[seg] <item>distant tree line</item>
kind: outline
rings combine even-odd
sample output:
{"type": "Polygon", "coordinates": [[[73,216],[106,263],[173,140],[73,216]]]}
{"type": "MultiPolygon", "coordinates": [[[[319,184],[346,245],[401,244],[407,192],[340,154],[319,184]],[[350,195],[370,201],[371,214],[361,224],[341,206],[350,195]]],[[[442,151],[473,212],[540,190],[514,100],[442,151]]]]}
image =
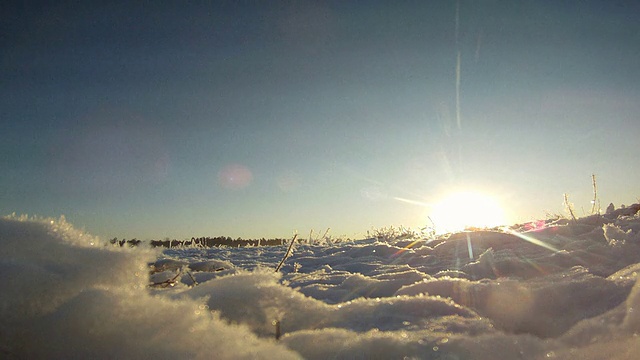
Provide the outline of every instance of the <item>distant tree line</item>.
{"type": "MultiPolygon", "coordinates": [[[[276,238],[270,239],[260,238],[262,239],[244,239],[240,238],[234,239],[230,237],[219,236],[217,237],[193,237],[189,240],[172,240],[168,239],[160,240],[151,240],[147,242],[153,247],[164,247],[168,248],[175,247],[216,247],[225,246],[234,247],[257,246],[273,246],[286,244],[289,240],[276,238]]],[[[144,242],[135,238],[130,240],[114,238],[109,241],[114,245],[124,246],[126,245],[132,247],[137,246],[144,242]]]]}
{"type": "Polygon", "coordinates": [[[131,246],[129,247],[137,246],[143,241],[135,239],[125,240],[127,239],[118,240],[118,238],[114,238],[110,240],[110,244],[116,245],[116,244],[122,247],[126,245],[131,246]]]}

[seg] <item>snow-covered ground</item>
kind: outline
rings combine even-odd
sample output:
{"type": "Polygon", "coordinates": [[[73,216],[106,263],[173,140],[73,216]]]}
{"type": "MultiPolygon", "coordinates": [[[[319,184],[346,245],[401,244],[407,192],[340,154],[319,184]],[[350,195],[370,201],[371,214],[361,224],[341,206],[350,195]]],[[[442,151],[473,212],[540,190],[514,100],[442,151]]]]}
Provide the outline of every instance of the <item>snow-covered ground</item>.
{"type": "Polygon", "coordinates": [[[501,231],[474,231],[431,240],[403,238],[372,239],[334,244],[298,244],[279,272],[274,270],[287,250],[286,246],[264,247],[159,250],[114,247],[72,227],[63,219],[31,219],[13,216],[0,219],[0,268],[4,284],[0,293],[0,358],[15,359],[57,358],[180,359],[304,358],[383,359],[640,359],[640,217],[635,206],[573,221],[531,223],[501,231]]]}

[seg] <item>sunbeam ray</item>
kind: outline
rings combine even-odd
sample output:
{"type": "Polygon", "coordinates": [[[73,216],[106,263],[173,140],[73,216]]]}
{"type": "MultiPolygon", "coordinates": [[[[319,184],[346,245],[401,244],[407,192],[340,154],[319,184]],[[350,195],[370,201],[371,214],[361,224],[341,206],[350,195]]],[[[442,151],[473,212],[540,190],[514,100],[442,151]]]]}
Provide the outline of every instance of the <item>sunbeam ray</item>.
{"type": "Polygon", "coordinates": [[[393,199],[399,201],[415,205],[426,207],[432,207],[432,205],[431,204],[415,200],[408,199],[399,197],[393,197],[393,199]]]}
{"type": "Polygon", "coordinates": [[[542,241],[530,236],[517,232],[506,227],[500,228],[507,233],[508,233],[535,245],[545,248],[554,252],[558,252],[560,250],[542,241]]]}

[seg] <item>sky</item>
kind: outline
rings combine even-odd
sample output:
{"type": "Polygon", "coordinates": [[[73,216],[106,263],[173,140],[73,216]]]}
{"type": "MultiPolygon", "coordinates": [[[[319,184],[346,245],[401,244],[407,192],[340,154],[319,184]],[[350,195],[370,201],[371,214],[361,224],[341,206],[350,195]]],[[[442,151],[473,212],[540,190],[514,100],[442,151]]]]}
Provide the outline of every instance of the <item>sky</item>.
{"type": "Polygon", "coordinates": [[[63,215],[75,225],[101,237],[152,239],[219,235],[248,238],[289,237],[296,231],[358,237],[373,229],[401,225],[412,228],[428,225],[436,203],[455,191],[481,191],[499,202],[509,223],[528,221],[563,212],[563,193],[568,193],[579,215],[590,212],[592,193],[591,175],[595,173],[602,206],[635,203],[640,196],[640,164],[637,159],[640,130],[640,4],[632,1],[460,1],[219,1],[215,2],[75,3],[4,2],[0,7],[0,174],[0,214],[63,215]]]}

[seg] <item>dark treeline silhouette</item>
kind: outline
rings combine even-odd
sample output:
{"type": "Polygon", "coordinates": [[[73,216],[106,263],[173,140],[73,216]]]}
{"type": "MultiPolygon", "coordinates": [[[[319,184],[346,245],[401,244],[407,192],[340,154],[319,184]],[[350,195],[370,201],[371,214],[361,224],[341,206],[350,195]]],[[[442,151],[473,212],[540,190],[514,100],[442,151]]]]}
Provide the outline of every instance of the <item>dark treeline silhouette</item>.
{"type": "MultiPolygon", "coordinates": [[[[164,247],[168,248],[173,247],[188,246],[214,247],[225,246],[234,247],[257,246],[271,246],[287,244],[288,240],[284,239],[267,239],[263,238],[259,239],[244,239],[240,238],[234,239],[230,237],[219,236],[217,237],[201,237],[197,238],[193,237],[189,240],[171,240],[167,239],[163,240],[150,240],[148,243],[153,247],[164,247]]],[[[115,238],[110,240],[110,244],[117,244],[121,246],[137,246],[143,241],[135,239],[128,240],[115,238]]]]}
{"type": "Polygon", "coordinates": [[[116,238],[114,238],[109,241],[109,242],[114,245],[117,244],[122,247],[123,246],[126,244],[131,247],[136,246],[137,246],[143,241],[135,239],[125,240],[126,239],[119,240],[116,238]]]}

